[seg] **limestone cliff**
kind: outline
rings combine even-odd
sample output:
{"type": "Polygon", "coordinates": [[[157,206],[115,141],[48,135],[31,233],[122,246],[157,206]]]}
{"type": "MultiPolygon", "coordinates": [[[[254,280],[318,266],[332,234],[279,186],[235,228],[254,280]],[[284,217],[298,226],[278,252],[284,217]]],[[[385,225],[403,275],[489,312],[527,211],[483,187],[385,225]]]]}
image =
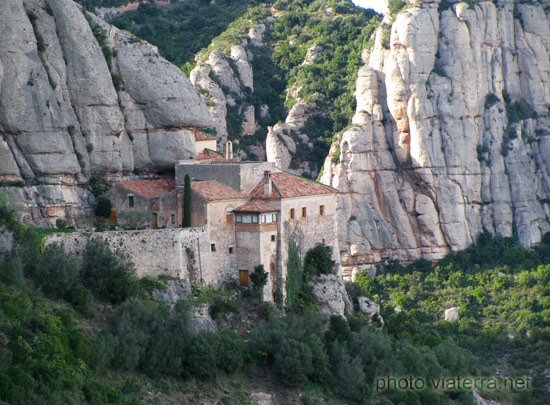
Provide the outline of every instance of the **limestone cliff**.
{"type": "Polygon", "coordinates": [[[157,49],[126,32],[118,30],[83,10],[71,0],[6,0],[0,6],[0,180],[14,200],[25,222],[50,222],[57,217],[75,217],[84,215],[89,209],[89,195],[82,186],[93,172],[100,171],[115,175],[126,174],[134,171],[151,172],[173,169],[174,162],[195,153],[193,128],[209,126],[211,119],[208,109],[181,71],[159,56],[157,49]]]}
{"type": "Polygon", "coordinates": [[[366,65],[360,70],[356,88],[357,107],[352,125],[331,148],[331,155],[326,159],[322,181],[337,188],[343,193],[339,204],[340,234],[343,263],[349,269],[391,259],[412,260],[420,256],[437,259],[448,252],[464,249],[483,231],[506,236],[516,234],[521,244],[528,246],[540,241],[542,235],[550,229],[550,180],[548,163],[550,159],[550,1],[526,2],[509,0],[464,2],[419,1],[392,17],[388,15],[378,31],[366,65]]]}

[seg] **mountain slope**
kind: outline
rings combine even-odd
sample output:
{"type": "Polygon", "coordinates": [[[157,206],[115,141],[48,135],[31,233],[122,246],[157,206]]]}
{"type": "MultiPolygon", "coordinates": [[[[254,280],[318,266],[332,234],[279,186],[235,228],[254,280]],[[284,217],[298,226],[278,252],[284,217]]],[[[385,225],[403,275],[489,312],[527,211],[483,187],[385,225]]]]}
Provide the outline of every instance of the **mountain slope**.
{"type": "Polygon", "coordinates": [[[211,120],[208,109],[180,70],[159,56],[157,49],[85,12],[72,1],[11,0],[0,7],[0,135],[0,179],[18,204],[21,212],[26,214],[25,221],[40,221],[42,217],[81,216],[88,210],[88,195],[79,185],[85,183],[92,172],[97,171],[119,174],[135,171],[156,171],[171,170],[175,161],[195,154],[193,128],[209,126],[211,120]],[[49,206],[49,210],[40,211],[40,206],[49,206]]]}
{"type": "Polygon", "coordinates": [[[505,236],[516,235],[522,245],[529,246],[539,241],[549,229],[550,196],[548,163],[550,156],[550,62],[550,5],[548,1],[530,3],[509,1],[460,3],[442,2],[419,2],[394,16],[388,15],[376,34],[376,41],[365,66],[360,70],[356,88],[357,106],[352,128],[344,133],[326,161],[322,180],[343,192],[340,206],[341,244],[349,253],[344,261],[350,267],[394,259],[409,260],[419,257],[439,258],[448,251],[457,251],[470,245],[483,230],[505,236]]]}

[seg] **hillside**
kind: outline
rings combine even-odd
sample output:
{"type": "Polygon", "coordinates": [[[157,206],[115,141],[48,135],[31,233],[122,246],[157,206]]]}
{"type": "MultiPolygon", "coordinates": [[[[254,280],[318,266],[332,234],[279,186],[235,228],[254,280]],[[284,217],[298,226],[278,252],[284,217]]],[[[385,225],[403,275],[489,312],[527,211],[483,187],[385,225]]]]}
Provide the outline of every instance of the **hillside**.
{"type": "Polygon", "coordinates": [[[532,250],[525,250],[512,239],[492,238],[485,234],[478,244],[434,264],[420,260],[406,267],[396,265],[385,267],[375,279],[366,274],[347,286],[356,308],[347,319],[340,316],[324,317],[319,311],[319,303],[308,282],[315,274],[334,271],[331,264],[311,260],[310,253],[289,263],[295,294],[286,302],[285,312],[259,300],[258,290],[227,285],[220,292],[202,286],[172,307],[157,298],[176,280],[166,277],[136,279],[133,263],[118,250],[113,251],[91,234],[80,262],[56,243],[43,247],[40,239],[45,230],[21,227],[4,198],[0,202],[0,224],[3,236],[13,234],[15,243],[0,267],[0,400],[13,404],[36,403],[218,403],[229,404],[254,403],[262,399],[274,404],[302,403],[353,404],[411,404],[430,403],[471,404],[475,395],[505,403],[546,404],[549,398],[548,357],[550,353],[550,246],[548,237],[532,250]],[[442,388],[431,381],[455,377],[495,381],[496,386],[479,383],[477,392],[467,387],[442,388]],[[427,381],[424,389],[383,389],[381,382],[389,376],[427,381]],[[382,317],[375,320],[360,307],[367,295],[380,305],[382,317]],[[457,305],[460,309],[455,320],[443,320],[443,310],[457,305]],[[511,378],[528,381],[528,387],[511,388],[504,383],[511,378]]]}

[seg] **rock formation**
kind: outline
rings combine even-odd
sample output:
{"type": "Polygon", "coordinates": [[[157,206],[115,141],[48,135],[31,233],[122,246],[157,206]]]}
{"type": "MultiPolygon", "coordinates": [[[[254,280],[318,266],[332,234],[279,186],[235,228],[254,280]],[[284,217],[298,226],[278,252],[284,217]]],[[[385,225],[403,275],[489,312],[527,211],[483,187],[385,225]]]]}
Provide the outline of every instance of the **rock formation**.
{"type": "Polygon", "coordinates": [[[322,275],[311,277],[308,282],[312,289],[312,293],[319,305],[320,312],[327,316],[336,315],[345,316],[343,315],[351,316],[353,313],[353,307],[344,285],[343,281],[339,275],[323,274],[322,275]]]}
{"type": "Polygon", "coordinates": [[[521,245],[528,246],[538,242],[549,229],[550,199],[549,167],[550,155],[550,1],[528,2],[497,0],[499,1],[460,2],[418,1],[395,16],[387,16],[379,29],[367,63],[359,72],[356,90],[357,106],[352,128],[343,133],[340,141],[331,147],[331,156],[326,159],[322,181],[337,188],[343,193],[339,204],[340,234],[343,262],[347,269],[368,267],[375,263],[394,259],[413,260],[421,256],[432,259],[466,248],[482,231],[509,237],[516,233],[521,245]]]}
{"type": "Polygon", "coordinates": [[[83,10],[71,0],[9,0],[0,6],[0,180],[16,204],[24,222],[51,223],[57,217],[82,217],[89,212],[90,195],[82,186],[93,172],[99,171],[114,175],[172,169],[174,162],[195,153],[193,129],[210,125],[211,117],[205,104],[179,69],[160,57],[155,47],[109,25],[83,10]]]}

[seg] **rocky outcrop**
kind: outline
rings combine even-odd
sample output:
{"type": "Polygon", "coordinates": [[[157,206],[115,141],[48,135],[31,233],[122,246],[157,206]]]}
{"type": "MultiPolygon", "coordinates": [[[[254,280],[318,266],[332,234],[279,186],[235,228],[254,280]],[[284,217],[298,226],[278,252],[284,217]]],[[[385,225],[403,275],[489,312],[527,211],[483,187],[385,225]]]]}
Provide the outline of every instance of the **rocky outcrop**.
{"type": "Polygon", "coordinates": [[[169,280],[166,284],[166,289],[155,289],[153,292],[153,298],[160,301],[164,302],[171,306],[175,306],[179,301],[188,299],[192,297],[192,287],[190,282],[185,280],[177,279],[169,280]]]}
{"type": "Polygon", "coordinates": [[[356,90],[357,107],[352,128],[344,133],[325,162],[322,181],[339,189],[342,193],[339,205],[340,239],[344,267],[369,267],[374,263],[397,259],[408,261],[423,256],[432,260],[467,247],[483,231],[510,237],[515,231],[522,245],[529,246],[540,241],[542,235],[550,229],[550,187],[547,163],[550,158],[550,1],[526,2],[503,0],[492,2],[454,3],[447,8],[438,1],[419,1],[399,14],[392,25],[389,45],[384,42],[384,26],[379,29],[367,64],[359,71],[356,90]]]}
{"type": "Polygon", "coordinates": [[[207,107],[180,70],[160,57],[155,47],[109,25],[83,10],[71,0],[11,0],[0,7],[0,162],[0,179],[3,184],[16,185],[7,189],[26,222],[53,222],[56,216],[84,216],[89,213],[89,195],[79,186],[86,182],[92,172],[100,171],[115,175],[140,171],[160,171],[172,168],[174,163],[195,153],[192,128],[208,126],[211,120],[207,107]]]}
{"type": "Polygon", "coordinates": [[[353,314],[353,306],[350,300],[341,277],[334,275],[321,275],[312,277],[308,283],[312,288],[312,294],[316,299],[320,307],[320,312],[326,316],[337,315],[343,316],[353,314]]]}
{"type": "Polygon", "coordinates": [[[385,325],[382,317],[380,314],[380,306],[374,302],[374,301],[367,297],[359,296],[361,297],[357,297],[357,301],[359,309],[362,313],[366,315],[371,322],[376,322],[381,326],[385,325]]]}
{"type": "Polygon", "coordinates": [[[444,313],[444,320],[447,321],[451,322],[455,322],[459,320],[459,312],[460,308],[458,307],[452,307],[447,309],[446,309],[444,313]]]}
{"type": "Polygon", "coordinates": [[[208,104],[213,120],[212,127],[216,130],[216,134],[220,144],[229,139],[234,142],[240,158],[247,159],[252,154],[261,159],[265,158],[265,153],[261,147],[254,147],[249,145],[245,148],[239,146],[241,138],[254,134],[259,127],[256,118],[256,112],[254,106],[249,103],[248,96],[254,92],[254,80],[251,62],[253,57],[248,45],[259,47],[263,46],[263,35],[266,29],[265,25],[261,23],[250,27],[248,36],[243,38],[241,44],[231,46],[229,51],[212,45],[214,48],[196,56],[197,65],[190,73],[190,81],[201,93],[208,104]],[[228,127],[228,122],[235,124],[228,127]]]}
{"type": "Polygon", "coordinates": [[[192,307],[191,326],[194,333],[199,333],[203,331],[210,332],[214,333],[218,331],[217,325],[210,315],[210,304],[206,303],[204,304],[197,304],[192,307]]]}

